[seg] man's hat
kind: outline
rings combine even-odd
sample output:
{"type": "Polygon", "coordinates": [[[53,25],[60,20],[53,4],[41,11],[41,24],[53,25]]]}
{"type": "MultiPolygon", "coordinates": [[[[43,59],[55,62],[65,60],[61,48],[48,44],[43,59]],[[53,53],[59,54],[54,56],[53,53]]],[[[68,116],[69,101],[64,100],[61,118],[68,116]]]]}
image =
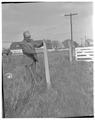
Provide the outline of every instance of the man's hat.
{"type": "Polygon", "coordinates": [[[24,38],[30,38],[31,36],[30,32],[29,31],[25,31],[23,34],[24,38]]]}

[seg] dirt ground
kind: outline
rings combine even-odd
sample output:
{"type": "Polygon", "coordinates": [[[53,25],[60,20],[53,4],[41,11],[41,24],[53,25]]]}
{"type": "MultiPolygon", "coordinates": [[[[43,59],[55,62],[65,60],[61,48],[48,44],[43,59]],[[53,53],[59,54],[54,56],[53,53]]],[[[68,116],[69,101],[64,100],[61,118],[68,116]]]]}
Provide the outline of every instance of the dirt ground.
{"type": "Polygon", "coordinates": [[[58,117],[56,118],[63,117],[76,117],[89,116],[93,116],[93,67],[93,63],[91,62],[79,62],[75,61],[71,64],[67,55],[66,55],[62,52],[52,52],[48,54],[51,83],[51,87],[48,91],[45,76],[44,59],[42,54],[38,55],[39,59],[39,63],[37,63],[37,79],[36,84],[34,81],[33,83],[33,78],[28,70],[27,71],[23,65],[22,66],[23,61],[22,56],[6,57],[5,55],[2,60],[3,62],[3,78],[4,98],[5,117],[8,118],[27,118],[40,117],[38,118],[47,117],[54,117],[52,118],[58,117]],[[12,73],[12,76],[13,75],[11,79],[7,78],[6,73],[12,73]]]}

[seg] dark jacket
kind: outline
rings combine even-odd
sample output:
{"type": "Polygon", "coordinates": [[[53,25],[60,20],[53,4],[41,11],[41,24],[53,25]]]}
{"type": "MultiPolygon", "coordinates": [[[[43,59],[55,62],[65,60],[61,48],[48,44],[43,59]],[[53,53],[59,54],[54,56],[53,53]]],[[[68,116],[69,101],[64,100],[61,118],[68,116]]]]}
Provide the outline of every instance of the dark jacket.
{"type": "Polygon", "coordinates": [[[43,41],[34,41],[31,39],[26,40],[24,39],[21,43],[20,41],[20,45],[23,51],[23,55],[24,53],[23,58],[24,56],[23,60],[23,64],[27,64],[25,65],[29,64],[32,64],[33,62],[37,62],[38,60],[37,54],[35,48],[39,48],[39,47],[43,46],[43,41]]]}

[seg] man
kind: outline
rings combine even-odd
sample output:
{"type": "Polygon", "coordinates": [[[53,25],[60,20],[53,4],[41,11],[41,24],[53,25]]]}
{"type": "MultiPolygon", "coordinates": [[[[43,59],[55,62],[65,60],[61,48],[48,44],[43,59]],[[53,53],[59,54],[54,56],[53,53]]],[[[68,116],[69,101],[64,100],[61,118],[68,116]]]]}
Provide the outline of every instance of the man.
{"type": "Polygon", "coordinates": [[[35,50],[35,48],[39,48],[39,47],[43,46],[43,41],[33,41],[33,39],[31,39],[31,35],[29,31],[25,31],[23,34],[24,39],[23,40],[23,41],[19,43],[23,51],[23,63],[31,72],[33,76],[33,78],[34,76],[36,80],[36,62],[38,62],[38,59],[37,54],[35,50]]]}

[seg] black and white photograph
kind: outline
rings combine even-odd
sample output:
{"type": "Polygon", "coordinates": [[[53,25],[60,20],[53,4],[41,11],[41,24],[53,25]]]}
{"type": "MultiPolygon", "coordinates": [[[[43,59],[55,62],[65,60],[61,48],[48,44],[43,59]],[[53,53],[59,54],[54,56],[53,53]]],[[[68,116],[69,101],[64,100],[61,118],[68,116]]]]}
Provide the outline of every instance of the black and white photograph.
{"type": "Polygon", "coordinates": [[[93,2],[84,2],[80,1],[76,2],[63,2],[37,2],[39,1],[33,2],[18,2],[1,2],[2,12],[2,59],[2,77],[1,81],[2,85],[2,118],[94,118],[94,90],[93,80],[94,82],[93,73],[94,54],[93,31],[93,2]]]}

